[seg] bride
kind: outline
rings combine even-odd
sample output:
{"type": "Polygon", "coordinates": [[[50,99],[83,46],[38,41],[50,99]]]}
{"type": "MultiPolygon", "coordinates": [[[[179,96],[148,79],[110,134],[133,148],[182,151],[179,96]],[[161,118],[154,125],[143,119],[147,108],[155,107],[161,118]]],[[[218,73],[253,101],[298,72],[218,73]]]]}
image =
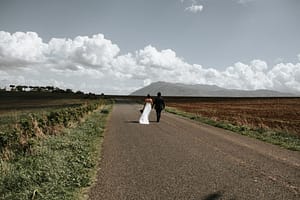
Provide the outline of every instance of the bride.
{"type": "Polygon", "coordinates": [[[145,100],[143,111],[141,116],[139,120],[139,123],[142,124],[149,124],[149,117],[152,107],[153,102],[149,94],[148,94],[145,100]]]}

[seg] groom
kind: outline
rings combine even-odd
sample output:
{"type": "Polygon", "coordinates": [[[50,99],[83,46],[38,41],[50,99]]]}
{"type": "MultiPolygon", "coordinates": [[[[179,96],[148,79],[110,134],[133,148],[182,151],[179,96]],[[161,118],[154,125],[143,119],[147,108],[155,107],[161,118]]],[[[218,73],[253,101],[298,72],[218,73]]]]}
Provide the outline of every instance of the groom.
{"type": "Polygon", "coordinates": [[[161,112],[165,107],[165,103],[162,97],[161,98],[161,93],[159,92],[158,91],[157,96],[154,101],[153,104],[152,108],[155,108],[156,112],[157,120],[158,123],[160,121],[161,113],[161,112]]]}

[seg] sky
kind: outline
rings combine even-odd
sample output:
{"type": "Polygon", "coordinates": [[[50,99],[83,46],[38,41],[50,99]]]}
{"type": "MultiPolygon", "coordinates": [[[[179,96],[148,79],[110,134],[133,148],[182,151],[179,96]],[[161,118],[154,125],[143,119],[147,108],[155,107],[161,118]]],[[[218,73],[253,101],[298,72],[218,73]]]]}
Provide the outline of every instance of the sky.
{"type": "Polygon", "coordinates": [[[6,0],[0,0],[0,87],[6,87],[11,84],[44,86],[51,85],[62,88],[69,88],[75,91],[80,90],[86,92],[113,94],[128,94],[153,82],[160,81],[191,84],[209,84],[231,89],[241,89],[246,90],[267,89],[300,94],[300,0],[150,0],[6,0]]]}

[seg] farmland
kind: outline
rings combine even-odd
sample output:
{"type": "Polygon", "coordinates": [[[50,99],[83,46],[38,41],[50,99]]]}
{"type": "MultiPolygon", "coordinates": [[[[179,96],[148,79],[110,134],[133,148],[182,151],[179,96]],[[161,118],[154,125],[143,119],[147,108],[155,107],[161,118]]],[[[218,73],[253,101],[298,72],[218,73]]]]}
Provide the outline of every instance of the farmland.
{"type": "Polygon", "coordinates": [[[82,195],[81,191],[83,187],[87,187],[91,181],[91,175],[97,162],[97,157],[102,139],[102,134],[104,130],[105,122],[111,107],[110,103],[101,97],[73,94],[60,94],[29,92],[7,92],[0,94],[0,199],[49,199],[60,198],[75,199],[82,195]]]}
{"type": "Polygon", "coordinates": [[[266,129],[286,132],[299,135],[300,136],[300,98],[219,98],[205,99],[179,101],[171,100],[168,102],[168,106],[176,108],[183,111],[195,114],[199,116],[211,119],[215,121],[221,121],[230,123],[234,125],[239,125],[257,129],[266,129]]]}
{"type": "Polygon", "coordinates": [[[81,97],[73,94],[69,95],[40,93],[14,92],[1,94],[0,107],[0,145],[1,143],[0,151],[1,155],[7,156],[12,152],[20,148],[27,148],[31,141],[47,135],[52,135],[58,133],[63,128],[67,128],[79,122],[85,115],[94,110],[99,106],[100,102],[95,100],[79,98],[81,97]]]}
{"type": "Polygon", "coordinates": [[[45,92],[0,92],[0,115],[16,112],[22,112],[28,110],[37,110],[46,108],[47,109],[56,108],[73,105],[78,105],[88,100],[92,99],[92,97],[87,95],[79,95],[71,93],[72,94],[65,94],[45,92]]]}
{"type": "MultiPolygon", "coordinates": [[[[96,172],[106,121],[112,105],[109,99],[117,99],[120,104],[130,104],[131,111],[126,110],[126,114],[136,117],[136,104],[131,102],[142,102],[144,97],[134,96],[88,96],[72,94],[30,93],[20,93],[7,93],[0,98],[0,199],[81,199],[87,189],[93,182],[96,172]]],[[[168,111],[203,122],[233,131],[237,130],[248,136],[249,132],[257,138],[292,150],[300,151],[299,122],[300,109],[299,98],[209,98],[165,97],[168,111]]],[[[123,123],[123,121],[116,121],[130,127],[135,127],[136,123],[123,123]]],[[[165,129],[161,129],[163,134],[165,129]]]]}

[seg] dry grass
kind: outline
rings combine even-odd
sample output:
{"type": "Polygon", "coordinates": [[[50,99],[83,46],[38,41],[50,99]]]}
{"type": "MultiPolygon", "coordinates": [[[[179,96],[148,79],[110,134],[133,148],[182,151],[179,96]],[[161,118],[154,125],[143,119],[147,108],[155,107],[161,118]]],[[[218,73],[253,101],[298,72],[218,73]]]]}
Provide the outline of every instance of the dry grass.
{"type": "Polygon", "coordinates": [[[235,99],[221,99],[206,100],[177,102],[167,102],[169,107],[174,107],[183,111],[193,113],[203,117],[209,118],[218,121],[228,122],[232,124],[246,126],[252,128],[270,129],[271,130],[282,131],[300,135],[300,98],[271,98],[235,99]]]}

